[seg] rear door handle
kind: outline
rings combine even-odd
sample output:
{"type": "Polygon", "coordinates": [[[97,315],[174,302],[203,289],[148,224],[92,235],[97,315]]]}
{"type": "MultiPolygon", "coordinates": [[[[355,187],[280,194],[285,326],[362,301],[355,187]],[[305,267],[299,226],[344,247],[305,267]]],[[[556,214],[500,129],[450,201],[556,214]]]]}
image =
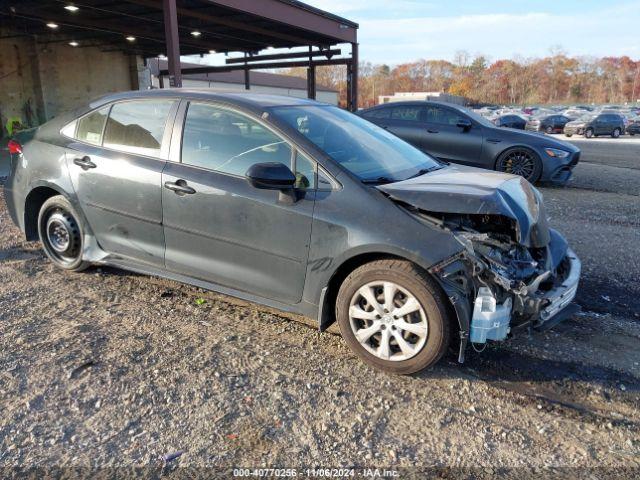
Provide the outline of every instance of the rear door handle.
{"type": "Polygon", "coordinates": [[[196,190],[189,186],[185,180],[178,180],[175,182],[168,182],[170,181],[165,182],[164,187],[174,192],[178,195],[188,195],[195,194],[196,190]]]}
{"type": "Polygon", "coordinates": [[[427,132],[432,134],[436,134],[440,132],[438,130],[428,129],[427,132]]]}
{"type": "Polygon", "coordinates": [[[487,139],[487,142],[489,143],[498,144],[496,143],[500,143],[503,141],[499,139],[487,139]]]}
{"type": "Polygon", "coordinates": [[[98,167],[95,163],[91,161],[90,157],[86,156],[85,156],[81,158],[76,158],[73,160],[74,164],[78,165],[79,166],[84,170],[92,169],[98,167]]]}

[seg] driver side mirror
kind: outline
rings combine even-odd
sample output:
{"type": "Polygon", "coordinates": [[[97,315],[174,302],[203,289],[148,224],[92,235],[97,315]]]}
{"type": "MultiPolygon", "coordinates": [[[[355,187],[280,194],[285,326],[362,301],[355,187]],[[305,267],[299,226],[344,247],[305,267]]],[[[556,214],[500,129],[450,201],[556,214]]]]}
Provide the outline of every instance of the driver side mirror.
{"type": "Polygon", "coordinates": [[[249,183],[254,187],[259,189],[278,190],[286,190],[293,189],[296,179],[292,171],[285,165],[281,163],[270,162],[268,163],[258,163],[251,166],[248,170],[245,175],[249,183]]]}
{"type": "Polygon", "coordinates": [[[457,123],[456,126],[466,131],[470,130],[472,127],[472,123],[470,120],[466,119],[460,118],[457,123]]]}

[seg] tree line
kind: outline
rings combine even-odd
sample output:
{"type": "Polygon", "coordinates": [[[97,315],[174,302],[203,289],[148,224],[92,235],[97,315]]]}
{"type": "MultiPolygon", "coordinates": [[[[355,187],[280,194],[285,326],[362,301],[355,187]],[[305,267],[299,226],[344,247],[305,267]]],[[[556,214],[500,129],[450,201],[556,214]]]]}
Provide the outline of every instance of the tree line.
{"type": "MultiPolygon", "coordinates": [[[[501,104],[521,105],[544,104],[621,104],[635,102],[640,99],[640,61],[635,61],[627,56],[595,58],[591,57],[572,57],[557,51],[544,58],[528,59],[519,58],[493,61],[482,55],[473,57],[465,52],[458,52],[453,61],[437,60],[420,60],[395,66],[365,62],[360,64],[359,93],[359,105],[364,108],[378,104],[379,95],[391,95],[397,92],[444,92],[465,97],[473,104],[501,104]]],[[[337,89],[340,93],[340,103],[346,106],[346,74],[344,66],[329,66],[317,68],[317,83],[337,89]]],[[[285,72],[291,75],[304,77],[307,73],[303,67],[285,72]]]]}

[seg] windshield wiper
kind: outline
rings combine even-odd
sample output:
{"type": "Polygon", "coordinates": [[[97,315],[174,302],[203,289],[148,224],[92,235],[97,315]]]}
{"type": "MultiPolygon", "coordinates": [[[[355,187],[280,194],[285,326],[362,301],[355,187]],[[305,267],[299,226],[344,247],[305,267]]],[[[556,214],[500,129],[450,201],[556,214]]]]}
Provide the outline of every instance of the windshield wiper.
{"type": "Polygon", "coordinates": [[[382,176],[375,179],[370,179],[362,180],[362,184],[363,183],[367,185],[373,185],[391,183],[398,181],[385,176],[382,176]]]}
{"type": "Polygon", "coordinates": [[[415,178],[442,168],[445,166],[443,165],[440,165],[432,167],[426,168],[420,170],[415,174],[407,178],[408,179],[406,180],[415,178]]]}

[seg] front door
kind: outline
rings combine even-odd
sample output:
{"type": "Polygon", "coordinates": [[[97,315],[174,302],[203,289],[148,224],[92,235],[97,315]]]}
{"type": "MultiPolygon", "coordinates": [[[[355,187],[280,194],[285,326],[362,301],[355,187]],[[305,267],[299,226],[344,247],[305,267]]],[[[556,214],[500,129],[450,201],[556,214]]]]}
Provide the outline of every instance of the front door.
{"type": "Polygon", "coordinates": [[[78,120],[75,134],[76,142],[70,144],[66,155],[66,159],[72,182],[84,214],[101,248],[111,254],[122,257],[131,258],[156,266],[164,266],[164,243],[162,223],[161,178],[166,156],[163,150],[163,141],[168,148],[168,139],[165,135],[165,126],[175,103],[171,100],[158,100],[124,101],[94,112],[78,120]]]}
{"type": "Polygon", "coordinates": [[[169,163],[162,176],[162,195],[164,231],[166,246],[165,263],[169,270],[284,303],[298,303],[302,297],[308,254],[314,203],[315,174],[302,175],[298,167],[299,188],[296,197],[276,191],[256,189],[243,176],[254,163],[277,162],[293,167],[294,149],[260,122],[244,114],[207,103],[191,103],[187,110],[182,136],[181,163],[169,163]]]}
{"type": "Polygon", "coordinates": [[[443,160],[450,162],[480,166],[483,138],[483,128],[465,116],[452,109],[437,105],[422,106],[421,117],[424,122],[424,150],[443,160]],[[472,126],[467,129],[457,126],[460,119],[470,121],[472,126]]]}

